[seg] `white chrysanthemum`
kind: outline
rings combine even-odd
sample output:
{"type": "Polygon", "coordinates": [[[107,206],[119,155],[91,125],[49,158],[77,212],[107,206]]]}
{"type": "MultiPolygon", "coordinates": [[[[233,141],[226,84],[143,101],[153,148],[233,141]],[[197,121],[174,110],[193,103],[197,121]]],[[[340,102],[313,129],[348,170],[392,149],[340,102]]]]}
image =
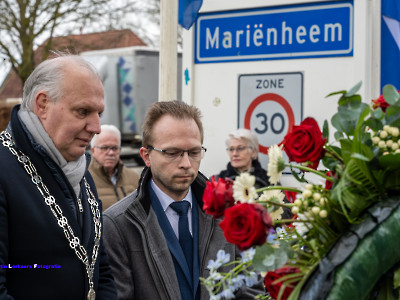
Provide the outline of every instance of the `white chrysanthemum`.
{"type": "MultiPolygon", "coordinates": [[[[285,196],[283,192],[279,190],[265,190],[258,200],[263,201],[273,201],[279,203],[284,203],[284,200],[283,202],[285,196]]],[[[273,220],[280,220],[283,213],[283,208],[279,206],[273,206],[272,204],[268,206],[271,207],[272,205],[272,210],[268,208],[268,211],[271,216],[273,220]]]]}
{"type": "Polygon", "coordinates": [[[239,201],[243,203],[255,203],[255,199],[259,196],[258,195],[254,186],[255,182],[255,176],[251,175],[248,173],[241,173],[240,176],[237,176],[234,182],[233,187],[233,196],[236,201],[239,201]]]}
{"type": "Polygon", "coordinates": [[[268,155],[269,159],[267,176],[268,175],[270,177],[269,180],[271,184],[275,185],[279,182],[280,178],[285,167],[285,162],[283,158],[283,153],[282,151],[283,145],[279,146],[278,145],[274,145],[270,147],[269,146],[268,155]]]}

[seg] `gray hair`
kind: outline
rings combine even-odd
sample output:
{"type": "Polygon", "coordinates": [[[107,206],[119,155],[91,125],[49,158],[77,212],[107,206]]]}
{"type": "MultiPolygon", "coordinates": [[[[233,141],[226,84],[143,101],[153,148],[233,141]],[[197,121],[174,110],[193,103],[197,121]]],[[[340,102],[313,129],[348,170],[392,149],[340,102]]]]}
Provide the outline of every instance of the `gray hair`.
{"type": "Polygon", "coordinates": [[[61,88],[65,74],[66,66],[73,64],[87,70],[100,80],[100,77],[95,67],[83,58],[77,55],[57,53],[57,57],[46,60],[39,64],[30,75],[26,81],[23,88],[23,93],[21,109],[24,110],[33,111],[35,99],[38,93],[42,91],[46,92],[51,101],[56,102],[62,98],[64,92],[61,88]]]}
{"type": "Polygon", "coordinates": [[[246,142],[248,147],[256,151],[257,158],[258,156],[259,148],[259,144],[258,139],[256,134],[248,129],[240,128],[228,134],[228,137],[225,142],[226,142],[226,146],[229,147],[230,141],[233,139],[244,139],[246,142]]]}
{"type": "Polygon", "coordinates": [[[95,134],[91,142],[91,146],[97,146],[97,142],[98,136],[102,134],[104,132],[108,132],[113,134],[118,140],[120,145],[121,143],[121,133],[119,129],[115,126],[114,125],[104,124],[105,125],[101,125],[101,131],[99,134],[95,134]]]}

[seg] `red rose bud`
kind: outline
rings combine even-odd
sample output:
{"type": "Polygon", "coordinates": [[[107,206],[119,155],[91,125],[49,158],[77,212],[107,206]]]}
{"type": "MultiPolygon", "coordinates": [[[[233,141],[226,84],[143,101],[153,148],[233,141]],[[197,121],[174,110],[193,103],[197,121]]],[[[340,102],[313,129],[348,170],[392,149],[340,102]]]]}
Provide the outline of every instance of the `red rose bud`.
{"type": "Polygon", "coordinates": [[[213,175],[210,182],[206,182],[206,188],[203,195],[203,209],[207,214],[211,215],[215,218],[219,218],[223,216],[225,209],[234,205],[235,201],[233,197],[233,181],[229,179],[225,180],[220,178],[216,182],[213,175]]]}
{"type": "Polygon", "coordinates": [[[240,203],[225,210],[225,218],[220,224],[220,226],[224,232],[224,235],[227,241],[236,245],[242,251],[247,249],[253,246],[262,245],[265,243],[268,234],[272,225],[272,218],[264,207],[259,204],[240,203]]]}
{"type": "Polygon", "coordinates": [[[325,149],[323,147],[326,141],[326,138],[324,138],[316,121],[312,118],[307,118],[298,126],[293,126],[292,130],[286,135],[283,142],[284,144],[284,149],[288,156],[290,161],[294,161],[298,163],[311,162],[311,168],[316,169],[319,163],[319,161],[325,153],[325,149]]]}
{"type": "MultiPolygon", "coordinates": [[[[325,185],[325,189],[330,190],[332,188],[333,184],[333,182],[332,181],[326,180],[325,185]]],[[[325,174],[328,176],[334,178],[335,176],[335,172],[331,171],[329,171],[325,174]]]]}
{"type": "Polygon", "coordinates": [[[286,191],[285,189],[284,193],[287,199],[290,203],[294,203],[294,199],[295,201],[296,199],[297,192],[291,191],[286,191]]]}
{"type": "Polygon", "coordinates": [[[372,105],[373,109],[378,109],[376,108],[380,107],[384,113],[389,105],[385,100],[382,94],[380,97],[374,100],[372,100],[372,105]]]}
{"type": "MultiPolygon", "coordinates": [[[[264,284],[270,296],[274,299],[278,299],[279,291],[284,286],[285,280],[277,282],[276,281],[284,276],[295,273],[299,273],[301,271],[297,268],[293,267],[283,267],[274,271],[268,272],[264,279],[264,284]]],[[[300,280],[300,277],[299,280],[289,283],[291,284],[286,284],[284,290],[280,299],[284,300],[288,298],[292,292],[294,288],[300,280]]]]}

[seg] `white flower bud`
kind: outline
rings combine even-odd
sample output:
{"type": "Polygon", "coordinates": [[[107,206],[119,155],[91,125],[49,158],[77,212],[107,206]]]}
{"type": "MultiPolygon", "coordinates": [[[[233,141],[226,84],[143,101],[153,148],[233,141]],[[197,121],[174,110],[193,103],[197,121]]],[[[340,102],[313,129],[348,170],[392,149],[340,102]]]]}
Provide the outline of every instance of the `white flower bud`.
{"type": "Polygon", "coordinates": [[[305,189],[302,194],[303,197],[306,198],[307,198],[311,197],[312,193],[311,190],[307,189],[305,189]]]}
{"type": "Polygon", "coordinates": [[[394,137],[398,137],[400,133],[399,128],[395,127],[392,127],[391,130],[391,135],[394,137]]]}
{"type": "Polygon", "coordinates": [[[383,149],[384,147],[385,149],[386,145],[385,141],[381,141],[383,140],[379,141],[378,146],[378,147],[383,149]]]}
{"type": "MultiPolygon", "coordinates": [[[[393,141],[391,140],[387,140],[386,142],[386,146],[390,148],[391,146],[392,148],[393,141]]],[[[396,142],[395,145],[397,145],[398,146],[396,142]]]]}
{"type": "Polygon", "coordinates": [[[400,153],[400,149],[398,149],[395,151],[395,155],[396,154],[400,153]]]}
{"type": "Polygon", "coordinates": [[[388,132],[384,130],[385,131],[381,131],[379,135],[382,139],[383,139],[387,138],[388,134],[388,132]]]}
{"type": "Polygon", "coordinates": [[[384,125],[383,130],[387,132],[388,134],[390,131],[390,126],[388,125],[384,125]]]}
{"type": "Polygon", "coordinates": [[[327,198],[323,197],[320,199],[320,205],[322,205],[322,206],[326,204],[327,200],[327,198]]]}
{"type": "Polygon", "coordinates": [[[322,218],[326,218],[328,214],[326,210],[322,210],[319,212],[319,216],[322,218]]]}
{"type": "Polygon", "coordinates": [[[399,145],[397,143],[393,143],[391,146],[392,150],[397,151],[395,150],[399,149],[399,145]]]}
{"type": "Polygon", "coordinates": [[[321,198],[321,194],[319,193],[315,193],[313,194],[313,198],[315,201],[319,201],[321,198]]]}
{"type": "Polygon", "coordinates": [[[315,206],[312,208],[312,212],[315,214],[319,214],[320,210],[320,208],[316,206],[315,206]]]}
{"type": "Polygon", "coordinates": [[[375,136],[371,138],[373,143],[373,144],[377,145],[379,143],[380,139],[378,136],[375,136]]]}
{"type": "Polygon", "coordinates": [[[313,185],[308,183],[308,184],[305,185],[305,189],[310,190],[314,189],[313,188],[313,185]]]}
{"type": "Polygon", "coordinates": [[[291,210],[293,214],[298,214],[299,212],[299,208],[297,206],[293,206],[291,210]]]}
{"type": "Polygon", "coordinates": [[[300,207],[302,205],[302,201],[300,199],[296,199],[294,202],[294,205],[298,207],[300,207]]]}

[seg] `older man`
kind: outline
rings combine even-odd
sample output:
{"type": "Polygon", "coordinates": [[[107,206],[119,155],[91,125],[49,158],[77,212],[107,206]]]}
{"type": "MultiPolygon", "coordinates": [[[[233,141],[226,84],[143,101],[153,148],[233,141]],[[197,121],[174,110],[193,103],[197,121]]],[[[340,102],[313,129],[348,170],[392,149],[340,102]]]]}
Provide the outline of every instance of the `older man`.
{"type": "Polygon", "coordinates": [[[116,290],[103,246],[101,235],[102,230],[101,207],[92,178],[87,170],[90,160],[85,154],[85,150],[95,134],[100,132],[99,115],[104,111],[104,93],[102,84],[94,68],[79,56],[60,56],[41,63],[33,72],[24,85],[22,105],[13,109],[9,126],[0,136],[0,209],[0,299],[88,299],[105,300],[116,299],[116,290]]]}
{"type": "MultiPolygon", "coordinates": [[[[209,273],[207,266],[208,260],[216,258],[218,250],[223,249],[233,257],[237,255],[236,247],[226,241],[217,221],[202,211],[202,197],[206,184],[207,178],[199,172],[200,162],[206,150],[203,146],[203,129],[198,109],[180,101],[156,102],[148,109],[143,126],[143,146],[139,151],[146,165],[137,190],[108,209],[104,214],[105,240],[117,286],[120,300],[144,299],[205,300],[210,297],[206,289],[200,285],[199,277],[207,277],[209,273]]],[[[255,295],[263,291],[262,284],[252,288],[242,287],[236,294],[237,299],[254,299],[255,295]]]]}
{"type": "Polygon", "coordinates": [[[106,124],[101,126],[101,133],[95,135],[91,143],[91,151],[93,158],[89,167],[89,171],[93,177],[98,193],[103,205],[103,210],[107,209],[107,208],[132,192],[138,187],[139,175],[132,169],[125,167],[120,159],[121,139],[121,134],[118,128],[113,125],[108,125],[106,124]]]}

